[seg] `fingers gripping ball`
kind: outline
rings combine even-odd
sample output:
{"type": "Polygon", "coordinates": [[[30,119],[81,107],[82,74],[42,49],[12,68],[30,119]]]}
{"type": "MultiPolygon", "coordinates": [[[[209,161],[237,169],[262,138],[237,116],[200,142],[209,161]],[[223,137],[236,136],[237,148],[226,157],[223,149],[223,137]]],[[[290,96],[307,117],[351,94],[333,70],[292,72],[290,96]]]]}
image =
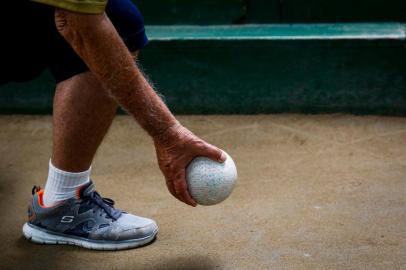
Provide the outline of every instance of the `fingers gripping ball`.
{"type": "Polygon", "coordinates": [[[186,172],[186,176],[189,192],[196,202],[201,205],[212,205],[217,204],[225,200],[231,193],[235,185],[237,178],[237,170],[234,162],[230,156],[226,153],[226,162],[219,163],[205,157],[196,157],[188,166],[186,172]]]}

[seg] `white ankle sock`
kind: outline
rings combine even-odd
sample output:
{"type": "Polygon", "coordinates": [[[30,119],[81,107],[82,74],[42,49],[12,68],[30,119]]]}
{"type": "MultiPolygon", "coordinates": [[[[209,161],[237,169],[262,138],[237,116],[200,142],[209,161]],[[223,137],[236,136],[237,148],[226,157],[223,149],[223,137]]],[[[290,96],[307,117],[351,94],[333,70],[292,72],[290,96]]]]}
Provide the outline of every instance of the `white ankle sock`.
{"type": "Polygon", "coordinates": [[[85,184],[90,181],[90,175],[91,167],[86,171],[77,173],[67,172],[59,169],[53,166],[52,162],[50,160],[49,165],[49,172],[47,182],[46,182],[43,200],[45,206],[51,206],[56,204],[61,201],[63,201],[76,196],[77,189],[81,186],[85,184]]]}

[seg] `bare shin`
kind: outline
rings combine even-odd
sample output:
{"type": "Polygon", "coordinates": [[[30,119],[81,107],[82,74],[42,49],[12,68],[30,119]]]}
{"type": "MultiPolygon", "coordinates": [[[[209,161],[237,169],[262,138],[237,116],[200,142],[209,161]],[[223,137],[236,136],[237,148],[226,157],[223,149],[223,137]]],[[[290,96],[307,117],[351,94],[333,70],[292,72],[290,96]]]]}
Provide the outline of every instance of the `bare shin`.
{"type": "Polygon", "coordinates": [[[62,82],[57,85],[54,101],[53,126],[53,139],[52,162],[54,166],[63,170],[73,172],[78,172],[87,170],[90,166],[97,149],[108,130],[116,113],[117,107],[116,101],[108,95],[96,77],[90,72],[85,72],[62,82]]]}

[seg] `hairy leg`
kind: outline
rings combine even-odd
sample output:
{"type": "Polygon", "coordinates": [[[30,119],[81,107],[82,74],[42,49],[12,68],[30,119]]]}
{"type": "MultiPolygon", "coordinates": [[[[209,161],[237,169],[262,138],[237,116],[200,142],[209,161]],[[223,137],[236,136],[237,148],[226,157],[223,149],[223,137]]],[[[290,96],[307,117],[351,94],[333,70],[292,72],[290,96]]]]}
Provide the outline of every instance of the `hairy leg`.
{"type": "MultiPolygon", "coordinates": [[[[108,130],[113,120],[117,110],[118,104],[108,93],[92,73],[89,71],[73,77],[58,84],[55,93],[53,109],[53,139],[52,162],[54,166],[65,171],[74,172],[79,172],[87,170],[90,166],[97,150],[108,130]]],[[[132,58],[136,61],[139,51],[131,52],[132,58]]]]}
{"type": "Polygon", "coordinates": [[[117,110],[117,103],[111,98],[91,72],[85,72],[62,82],[57,85],[54,99],[53,128],[53,141],[52,162],[54,166],[65,171],[74,172],[79,172],[87,170],[90,166],[97,149],[102,141],[110,126],[117,110]]]}
{"type": "MultiPolygon", "coordinates": [[[[87,170],[90,166],[97,150],[108,130],[116,113],[118,105],[116,101],[109,95],[107,91],[90,71],[72,77],[58,84],[55,93],[53,109],[53,139],[52,162],[54,166],[62,170],[72,172],[81,172],[87,170]]],[[[131,52],[132,58],[136,61],[139,51],[131,52]]]]}

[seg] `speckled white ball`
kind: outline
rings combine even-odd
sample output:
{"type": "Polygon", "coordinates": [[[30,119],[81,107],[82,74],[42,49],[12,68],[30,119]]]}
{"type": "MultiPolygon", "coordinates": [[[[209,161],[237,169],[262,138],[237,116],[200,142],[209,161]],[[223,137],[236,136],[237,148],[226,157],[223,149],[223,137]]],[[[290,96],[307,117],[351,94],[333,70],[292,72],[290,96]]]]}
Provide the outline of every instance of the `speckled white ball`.
{"type": "Polygon", "coordinates": [[[237,170],[233,159],[226,153],[225,153],[227,157],[225,162],[219,163],[205,157],[196,157],[188,166],[186,170],[186,178],[189,192],[194,200],[201,205],[212,205],[217,204],[223,201],[228,197],[229,197],[236,183],[237,177],[237,170]]]}

